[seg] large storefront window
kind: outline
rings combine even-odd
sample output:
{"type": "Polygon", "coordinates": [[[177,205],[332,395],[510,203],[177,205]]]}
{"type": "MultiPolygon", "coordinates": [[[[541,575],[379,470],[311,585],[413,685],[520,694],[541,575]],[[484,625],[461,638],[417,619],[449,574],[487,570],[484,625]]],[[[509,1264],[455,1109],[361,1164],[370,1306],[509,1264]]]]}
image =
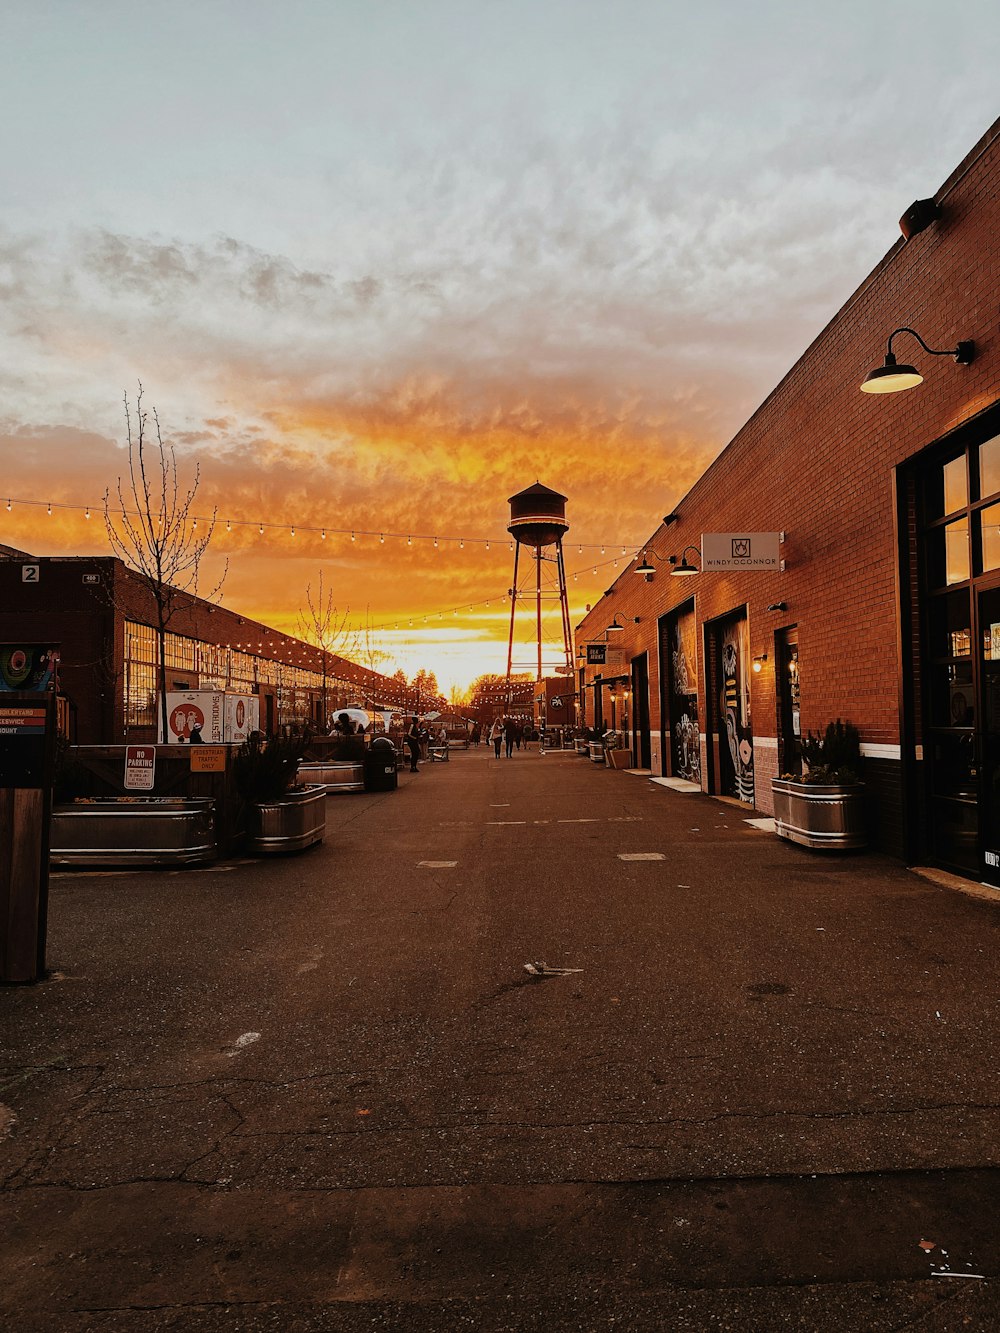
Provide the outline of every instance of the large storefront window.
{"type": "Polygon", "coordinates": [[[990,434],[987,439],[974,440],[924,465],[918,478],[920,495],[922,709],[929,853],[940,864],[1000,885],[1000,502],[1000,435],[990,434]]]}

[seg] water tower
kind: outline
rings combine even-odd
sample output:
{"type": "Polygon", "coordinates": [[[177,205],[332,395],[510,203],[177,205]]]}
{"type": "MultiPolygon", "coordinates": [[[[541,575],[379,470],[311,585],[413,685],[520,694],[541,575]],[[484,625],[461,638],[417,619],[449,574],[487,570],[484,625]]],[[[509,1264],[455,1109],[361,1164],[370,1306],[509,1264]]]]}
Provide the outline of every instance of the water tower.
{"type": "Polygon", "coordinates": [[[566,497],[536,481],[534,485],[509,498],[510,512],[509,532],[515,540],[513,582],[510,590],[511,613],[506,682],[506,699],[509,708],[511,692],[510,680],[513,667],[529,663],[515,663],[513,658],[516,613],[519,601],[532,596],[535,602],[536,646],[536,682],[543,678],[543,605],[558,600],[560,604],[562,627],[561,663],[558,670],[572,676],[572,643],[562,539],[569,526],[565,516],[566,497]],[[533,552],[534,571],[529,557],[519,581],[519,558],[522,545],[533,552]],[[552,547],[555,554],[544,554],[552,547]]]}

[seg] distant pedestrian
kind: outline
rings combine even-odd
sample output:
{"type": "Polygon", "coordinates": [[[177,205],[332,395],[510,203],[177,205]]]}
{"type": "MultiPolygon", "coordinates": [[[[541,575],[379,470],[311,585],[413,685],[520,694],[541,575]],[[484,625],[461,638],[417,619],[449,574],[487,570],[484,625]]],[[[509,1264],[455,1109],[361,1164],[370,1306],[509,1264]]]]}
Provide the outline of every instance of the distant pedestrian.
{"type": "Polygon", "coordinates": [[[470,744],[479,747],[481,740],[481,730],[480,725],[477,721],[473,726],[470,738],[470,744]]]}
{"type": "Polygon", "coordinates": [[[507,759],[511,757],[513,750],[517,728],[517,724],[513,718],[509,717],[504,722],[505,751],[507,759]]]}
{"type": "Polygon", "coordinates": [[[409,729],[406,734],[405,740],[410,753],[410,772],[415,773],[419,772],[417,763],[420,752],[420,729],[418,717],[414,716],[409,729]]]}
{"type": "Polygon", "coordinates": [[[504,738],[504,729],[500,719],[498,717],[494,722],[488,737],[494,746],[495,757],[499,760],[500,754],[501,744],[504,738]]]}

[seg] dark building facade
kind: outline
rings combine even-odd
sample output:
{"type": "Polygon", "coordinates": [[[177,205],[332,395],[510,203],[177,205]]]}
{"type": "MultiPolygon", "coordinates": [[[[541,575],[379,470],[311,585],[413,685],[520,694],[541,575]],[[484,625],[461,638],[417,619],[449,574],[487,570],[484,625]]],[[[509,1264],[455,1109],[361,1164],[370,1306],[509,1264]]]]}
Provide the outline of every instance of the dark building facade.
{"type": "MultiPolygon", "coordinates": [[[[155,605],[139,579],[115,557],[42,558],[0,547],[0,646],[30,643],[58,646],[62,727],[73,742],[80,744],[140,743],[156,740],[158,661],[155,605]]],[[[167,691],[222,690],[258,696],[261,729],[270,735],[283,728],[320,725],[324,714],[349,705],[403,707],[408,702],[398,683],[333,653],[324,654],[314,646],[189,594],[179,594],[166,636],[167,691]]]]}
{"type": "Polygon", "coordinates": [[[658,775],[687,780],[763,813],[772,813],[771,778],[797,769],[801,736],[841,717],[862,732],[869,824],[876,845],[911,862],[927,862],[1000,885],[1000,127],[997,122],[922,210],[919,231],[912,224],[683,499],[578,628],[578,687],[587,723],[627,706],[634,761],[658,775]],[[895,330],[891,349],[898,363],[913,362],[924,380],[906,392],[860,392],[870,370],[897,371],[881,364],[895,330]],[[726,569],[711,569],[713,543],[751,540],[768,558],[726,569]],[[606,644],[607,663],[586,663],[587,644],[606,644]],[[974,358],[953,355],[974,340],[974,358]],[[685,563],[692,574],[672,576],[685,563]]]}

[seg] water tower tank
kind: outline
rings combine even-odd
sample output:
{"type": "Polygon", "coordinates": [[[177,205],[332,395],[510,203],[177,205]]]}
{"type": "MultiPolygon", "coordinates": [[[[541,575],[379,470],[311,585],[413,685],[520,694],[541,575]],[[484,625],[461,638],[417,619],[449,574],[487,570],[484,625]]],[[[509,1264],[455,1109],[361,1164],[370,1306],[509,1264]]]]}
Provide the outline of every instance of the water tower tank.
{"type": "Polygon", "coordinates": [[[537,482],[509,499],[511,518],[507,529],[518,542],[537,549],[555,544],[570,527],[564,515],[567,497],[537,482]]]}

